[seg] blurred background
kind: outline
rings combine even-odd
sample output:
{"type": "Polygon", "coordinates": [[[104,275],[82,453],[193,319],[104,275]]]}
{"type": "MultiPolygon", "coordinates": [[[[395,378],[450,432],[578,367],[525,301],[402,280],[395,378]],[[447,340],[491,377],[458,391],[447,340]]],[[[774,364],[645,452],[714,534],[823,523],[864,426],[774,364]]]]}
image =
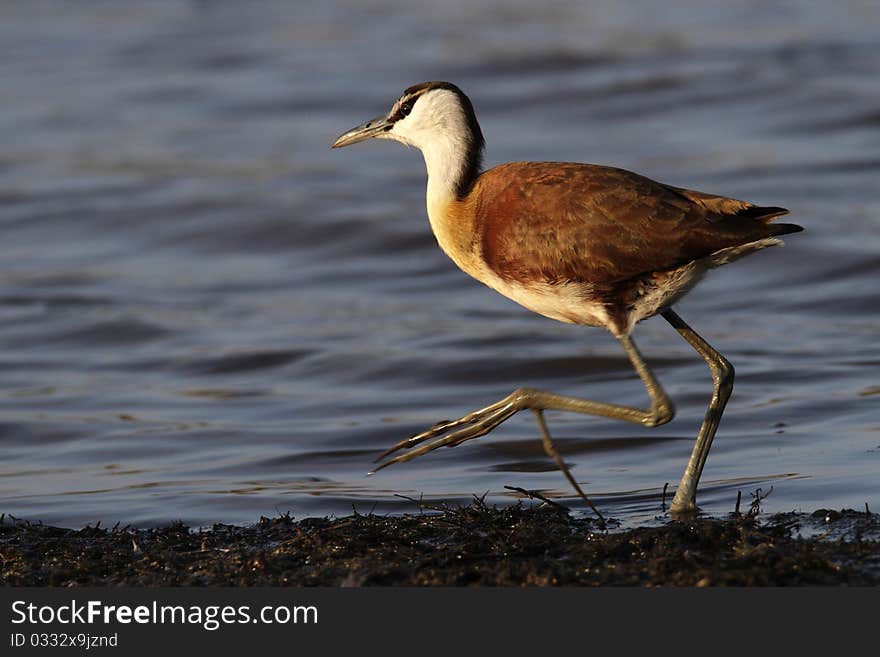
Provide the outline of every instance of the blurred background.
{"type": "MultiPolygon", "coordinates": [[[[280,512],[307,515],[416,511],[401,495],[453,503],[486,493],[490,504],[515,501],[505,485],[536,489],[583,509],[541,446],[532,416],[516,417],[487,437],[364,477],[374,457],[393,442],[527,385],[604,400],[643,405],[647,396],[617,342],[602,330],[564,325],[533,315],[463,275],[436,247],[424,211],[425,170],[420,154],[384,141],[330,152],[335,135],[387,109],[407,85],[430,79],[452,80],[472,97],[487,140],[487,166],[518,159],[587,161],[632,169],[663,182],[790,208],[806,232],[713,274],[677,307],[681,315],[736,365],[738,382],[705,470],[698,502],[709,513],[726,513],[760,487],[766,511],[880,507],[880,389],[878,339],[880,116],[880,4],[855,0],[833,2],[461,1],[340,0],[320,3],[156,0],[150,2],[5,0],[0,15],[0,512],[59,525],[248,522],[280,512]]],[[[641,323],[635,337],[680,410],[674,423],[652,430],[601,419],[550,413],[549,425],[575,475],[604,512],[628,523],[649,522],[660,513],[660,490],[680,478],[712,387],[707,367],[664,321],[641,323]]]]}

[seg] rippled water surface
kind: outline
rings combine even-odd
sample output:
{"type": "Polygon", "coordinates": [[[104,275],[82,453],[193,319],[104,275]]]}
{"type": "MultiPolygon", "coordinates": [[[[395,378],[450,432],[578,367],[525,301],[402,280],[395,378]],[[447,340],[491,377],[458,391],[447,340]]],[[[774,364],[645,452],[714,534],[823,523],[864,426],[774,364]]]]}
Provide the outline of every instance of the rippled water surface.
{"type": "MultiPolygon", "coordinates": [[[[486,492],[491,503],[514,500],[506,485],[540,490],[582,508],[541,447],[532,417],[516,417],[488,437],[365,477],[374,457],[394,441],[526,386],[640,405],[647,398],[618,343],[603,330],[558,324],[530,313],[465,276],[436,247],[424,211],[424,166],[419,154],[390,143],[372,143],[334,152],[327,147],[336,134],[386,109],[406,86],[427,79],[452,79],[474,100],[488,143],[488,165],[521,158],[587,161],[630,168],[666,182],[790,208],[807,232],[712,274],[678,306],[679,313],[737,365],[737,385],[708,462],[698,500],[708,513],[732,511],[737,491],[773,490],[765,510],[880,506],[880,406],[878,288],[880,269],[880,6],[872,2],[707,3],[595,2],[416,3],[385,0],[316,3],[305,12],[286,2],[20,2],[0,10],[0,512],[52,523],[243,523],[281,511],[301,516],[415,509],[394,494],[455,502],[486,492]]],[[[554,412],[548,423],[574,473],[606,513],[634,523],[659,513],[661,488],[680,478],[712,385],[705,363],[659,318],[640,324],[634,336],[680,409],[674,423],[655,429],[554,412]]]]}

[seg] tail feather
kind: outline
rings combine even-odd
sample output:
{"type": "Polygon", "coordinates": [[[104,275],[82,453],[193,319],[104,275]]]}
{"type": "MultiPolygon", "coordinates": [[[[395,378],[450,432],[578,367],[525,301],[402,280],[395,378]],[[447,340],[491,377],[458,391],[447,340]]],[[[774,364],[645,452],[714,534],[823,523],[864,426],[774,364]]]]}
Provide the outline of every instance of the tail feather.
{"type": "Polygon", "coordinates": [[[752,219],[759,220],[767,224],[775,218],[788,214],[789,210],[785,208],[772,206],[761,206],[749,205],[736,212],[737,216],[746,217],[752,219]]]}
{"type": "Polygon", "coordinates": [[[787,223],[770,223],[776,218],[790,213],[786,208],[771,206],[758,206],[750,205],[736,212],[736,216],[740,217],[744,217],[764,223],[767,227],[769,231],[767,236],[779,236],[802,231],[803,227],[795,224],[787,223]]]}

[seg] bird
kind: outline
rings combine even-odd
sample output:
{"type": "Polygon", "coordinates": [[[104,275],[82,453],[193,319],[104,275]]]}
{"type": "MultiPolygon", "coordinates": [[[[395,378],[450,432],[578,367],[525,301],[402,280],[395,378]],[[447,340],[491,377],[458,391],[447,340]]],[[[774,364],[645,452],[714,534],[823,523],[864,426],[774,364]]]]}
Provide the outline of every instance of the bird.
{"type": "Polygon", "coordinates": [[[428,81],[407,88],[386,113],[346,131],[331,144],[336,149],[374,138],[397,141],[422,151],[427,171],[426,207],[429,224],[441,249],[465,273],[529,310],[559,322],[606,328],[620,343],[648,393],[651,405],[641,408],[520,387],[498,401],[453,420],[445,420],[392,446],[378,457],[375,470],[412,459],[444,446],[453,447],[487,434],[521,410],[534,413],[544,448],[581,498],[602,518],[558,453],[544,418],[545,410],[565,411],[622,420],[652,428],[672,421],[676,409],[630,335],[638,322],[657,315],[663,317],[708,365],[713,379],[713,393],[670,507],[672,515],[685,516],[697,513],[696,492],[714,436],[733,388],[735,367],[673,311],[673,307],[708,271],[765,248],[782,244],[780,236],[804,230],[797,224],[773,222],[789,210],[668,185],[619,167],[569,162],[509,162],[483,171],[484,138],[471,100],[457,85],[443,81],[428,81]]]}

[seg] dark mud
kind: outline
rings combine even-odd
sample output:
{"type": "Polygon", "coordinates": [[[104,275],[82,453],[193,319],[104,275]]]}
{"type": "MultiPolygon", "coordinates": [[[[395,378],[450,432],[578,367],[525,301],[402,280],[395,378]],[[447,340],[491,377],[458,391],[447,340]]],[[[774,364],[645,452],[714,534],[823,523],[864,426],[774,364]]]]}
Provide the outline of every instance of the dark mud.
{"type": "Polygon", "coordinates": [[[492,508],[477,500],[469,507],[429,510],[404,516],[356,515],[338,518],[265,518],[249,527],[219,525],[197,532],[181,524],[146,530],[90,527],[75,531],[5,518],[0,526],[0,584],[15,586],[353,586],[573,586],[864,586],[880,584],[880,516],[868,512],[819,510],[812,514],[780,514],[762,518],[747,513],[617,531],[611,523],[603,528],[595,519],[577,519],[551,506],[492,508]]]}

